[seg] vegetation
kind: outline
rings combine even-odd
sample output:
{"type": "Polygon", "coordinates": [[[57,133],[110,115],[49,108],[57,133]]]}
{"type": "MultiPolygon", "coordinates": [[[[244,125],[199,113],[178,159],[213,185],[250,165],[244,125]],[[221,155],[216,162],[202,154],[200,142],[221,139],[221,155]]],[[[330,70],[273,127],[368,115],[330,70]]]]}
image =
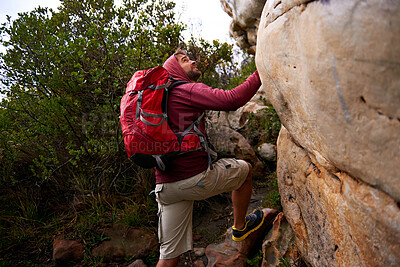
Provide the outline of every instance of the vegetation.
{"type": "Polygon", "coordinates": [[[263,251],[261,250],[259,250],[251,259],[247,258],[246,259],[247,266],[251,266],[258,267],[262,265],[263,255],[263,251]]]}
{"type": "MultiPolygon", "coordinates": [[[[185,26],[177,20],[173,11],[174,3],[164,0],[124,0],[122,6],[116,7],[113,0],[61,0],[61,7],[56,11],[45,8],[37,8],[31,12],[23,13],[14,21],[10,19],[0,27],[1,43],[7,50],[0,55],[1,73],[1,94],[5,95],[0,104],[0,222],[0,265],[31,265],[40,264],[51,257],[52,245],[55,236],[60,235],[78,240],[85,245],[85,263],[92,266],[97,260],[90,253],[92,248],[107,238],[101,234],[100,229],[114,222],[135,226],[147,225],[155,231],[157,223],[157,204],[149,192],[154,188],[154,172],[134,166],[126,157],[119,121],[119,105],[127,83],[135,71],[161,65],[178,46],[186,48],[191,56],[199,61],[198,67],[203,73],[202,81],[211,86],[230,89],[244,80],[255,66],[253,58],[247,58],[240,69],[233,62],[232,47],[226,43],[212,42],[193,38],[186,43],[180,37],[185,26]]],[[[157,256],[153,255],[147,260],[152,263],[157,256]]]]}
{"type": "Polygon", "coordinates": [[[291,266],[289,261],[285,258],[281,258],[277,259],[279,260],[279,265],[276,266],[280,267],[279,266],[289,267],[291,266]]]}
{"type": "Polygon", "coordinates": [[[263,201],[263,207],[266,207],[275,209],[280,211],[282,210],[281,199],[279,192],[278,184],[277,181],[276,176],[276,172],[274,171],[269,175],[268,180],[268,192],[264,198],[263,201]]]}

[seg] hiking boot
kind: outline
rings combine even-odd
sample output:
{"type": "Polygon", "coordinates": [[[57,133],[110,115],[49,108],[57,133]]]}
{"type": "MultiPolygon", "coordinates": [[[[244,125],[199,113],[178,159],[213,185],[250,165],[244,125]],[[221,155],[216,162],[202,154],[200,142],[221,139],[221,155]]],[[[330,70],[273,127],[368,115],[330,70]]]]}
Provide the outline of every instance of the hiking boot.
{"type": "Polygon", "coordinates": [[[243,240],[251,233],[255,231],[260,228],[263,223],[264,219],[263,211],[261,210],[257,210],[252,213],[246,216],[245,220],[245,224],[243,228],[244,229],[239,230],[234,227],[232,227],[232,238],[233,240],[238,242],[243,240]]]}

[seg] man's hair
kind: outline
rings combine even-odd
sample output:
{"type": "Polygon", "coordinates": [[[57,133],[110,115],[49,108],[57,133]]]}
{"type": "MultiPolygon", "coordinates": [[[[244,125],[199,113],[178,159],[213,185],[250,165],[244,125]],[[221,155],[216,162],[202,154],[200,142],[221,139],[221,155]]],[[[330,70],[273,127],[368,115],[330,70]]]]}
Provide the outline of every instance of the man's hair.
{"type": "Polygon", "coordinates": [[[187,52],[181,48],[178,48],[174,53],[174,55],[175,57],[180,54],[187,56],[188,56],[187,52]]]}

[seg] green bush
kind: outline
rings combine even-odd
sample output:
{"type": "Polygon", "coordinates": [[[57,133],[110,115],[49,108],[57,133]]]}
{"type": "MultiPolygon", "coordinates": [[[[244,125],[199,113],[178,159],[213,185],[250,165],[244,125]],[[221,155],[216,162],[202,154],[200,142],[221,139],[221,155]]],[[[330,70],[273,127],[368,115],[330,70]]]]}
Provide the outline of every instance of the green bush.
{"type": "Polygon", "coordinates": [[[0,102],[0,164],[5,167],[0,169],[1,200],[0,215],[1,258],[14,257],[12,251],[17,250],[19,259],[29,255],[39,262],[52,249],[38,249],[42,247],[50,248],[53,237],[59,233],[69,234],[88,244],[94,244],[98,239],[100,226],[119,220],[129,225],[139,225],[145,221],[155,226],[156,202],[147,195],[154,186],[154,172],[136,167],[126,156],[119,120],[119,105],[127,83],[135,71],[161,65],[178,46],[186,47],[192,56],[201,55],[199,69],[204,73],[202,80],[216,86],[228,84],[219,70],[232,71],[232,48],[229,44],[192,39],[186,45],[182,40],[181,34],[185,26],[177,20],[173,11],[174,3],[166,0],[124,0],[121,7],[116,7],[113,0],[65,0],[57,11],[39,7],[29,13],[20,13],[16,20],[10,19],[0,27],[1,43],[7,50],[0,55],[2,94],[6,96],[0,102]]]}

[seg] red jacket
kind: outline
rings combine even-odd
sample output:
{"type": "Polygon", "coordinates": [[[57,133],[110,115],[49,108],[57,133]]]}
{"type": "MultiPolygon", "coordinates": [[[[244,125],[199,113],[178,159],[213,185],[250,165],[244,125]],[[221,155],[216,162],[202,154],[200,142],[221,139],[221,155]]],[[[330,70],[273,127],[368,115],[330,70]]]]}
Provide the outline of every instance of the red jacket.
{"type": "MultiPolygon", "coordinates": [[[[195,119],[202,113],[207,110],[233,111],[247,103],[257,91],[261,84],[257,70],[242,84],[228,92],[220,89],[214,89],[202,83],[188,83],[180,85],[174,88],[169,92],[168,107],[168,118],[171,128],[175,131],[183,131],[192,124],[195,119]]],[[[156,183],[161,183],[177,181],[191,177],[207,169],[208,165],[208,157],[206,151],[195,151],[175,158],[169,162],[165,171],[156,170],[156,183]]],[[[173,78],[177,80],[190,81],[190,80],[174,56],[173,55],[165,61],[164,66],[173,78]]],[[[203,118],[199,128],[204,132],[205,123],[203,118]]]]}

